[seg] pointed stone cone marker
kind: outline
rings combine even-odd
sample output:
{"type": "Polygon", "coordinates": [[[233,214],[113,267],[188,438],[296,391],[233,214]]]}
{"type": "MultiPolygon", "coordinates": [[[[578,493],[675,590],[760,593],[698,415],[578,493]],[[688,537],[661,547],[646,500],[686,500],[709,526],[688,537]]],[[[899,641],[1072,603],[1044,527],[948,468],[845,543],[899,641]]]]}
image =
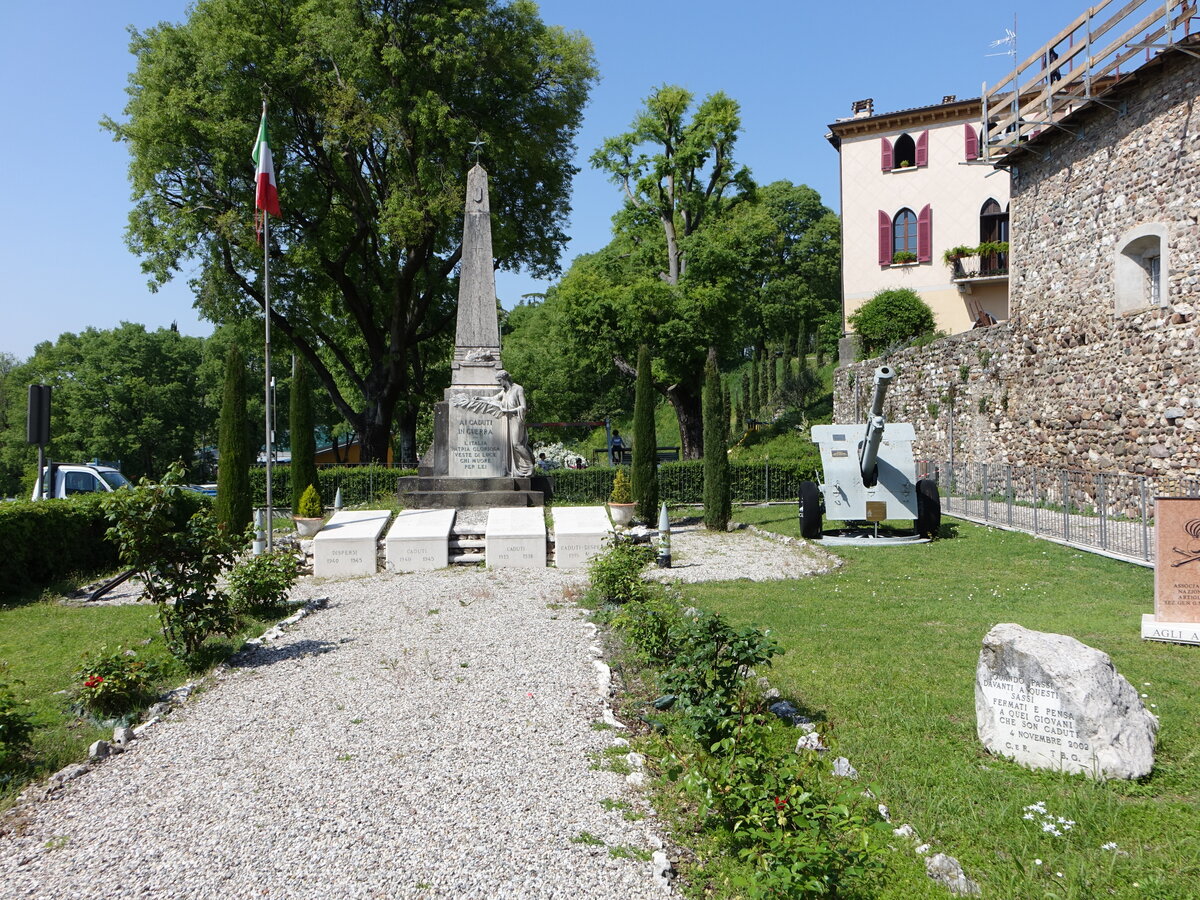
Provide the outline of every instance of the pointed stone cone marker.
{"type": "Polygon", "coordinates": [[[657,560],[658,568],[670,568],[672,563],[671,556],[671,540],[670,527],[667,506],[664,500],[661,506],[658,524],[658,534],[659,544],[657,560]]]}

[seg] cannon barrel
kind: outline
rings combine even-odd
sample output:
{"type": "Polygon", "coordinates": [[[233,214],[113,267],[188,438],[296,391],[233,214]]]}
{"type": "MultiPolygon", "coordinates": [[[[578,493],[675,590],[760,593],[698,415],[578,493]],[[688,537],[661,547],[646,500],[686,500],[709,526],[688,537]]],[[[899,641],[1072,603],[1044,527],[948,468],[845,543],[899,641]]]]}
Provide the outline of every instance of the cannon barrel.
{"type": "Polygon", "coordinates": [[[894,377],[894,370],[887,366],[880,366],[874,371],[874,387],[863,446],[860,456],[860,468],[864,486],[873,487],[877,479],[877,466],[878,450],[884,434],[885,422],[883,415],[883,405],[890,383],[894,377]]]}

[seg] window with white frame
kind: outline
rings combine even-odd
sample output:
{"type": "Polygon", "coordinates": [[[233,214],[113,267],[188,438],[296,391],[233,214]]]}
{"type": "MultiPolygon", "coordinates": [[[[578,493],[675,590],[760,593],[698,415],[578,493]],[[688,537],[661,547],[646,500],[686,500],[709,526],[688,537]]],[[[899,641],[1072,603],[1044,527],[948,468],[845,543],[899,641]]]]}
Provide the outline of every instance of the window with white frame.
{"type": "Polygon", "coordinates": [[[1166,306],[1165,276],[1169,273],[1168,244],[1166,226],[1156,223],[1136,227],[1123,235],[1118,244],[1114,268],[1114,307],[1117,314],[1150,307],[1166,306]]]}

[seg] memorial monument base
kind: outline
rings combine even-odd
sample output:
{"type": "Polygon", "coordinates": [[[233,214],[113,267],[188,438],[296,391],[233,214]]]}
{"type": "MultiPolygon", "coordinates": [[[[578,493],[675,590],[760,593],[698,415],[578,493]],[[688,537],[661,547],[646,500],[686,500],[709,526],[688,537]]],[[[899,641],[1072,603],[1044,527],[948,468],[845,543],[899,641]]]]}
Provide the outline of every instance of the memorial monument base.
{"type": "Polygon", "coordinates": [[[441,508],[462,509],[524,507],[544,507],[544,493],[533,489],[529,478],[498,477],[478,478],[418,475],[400,478],[398,495],[410,508],[429,509],[441,508]]]}
{"type": "Polygon", "coordinates": [[[1141,639],[1184,644],[1200,645],[1200,623],[1190,622],[1184,623],[1159,621],[1154,614],[1143,614],[1141,628],[1141,639]]]}

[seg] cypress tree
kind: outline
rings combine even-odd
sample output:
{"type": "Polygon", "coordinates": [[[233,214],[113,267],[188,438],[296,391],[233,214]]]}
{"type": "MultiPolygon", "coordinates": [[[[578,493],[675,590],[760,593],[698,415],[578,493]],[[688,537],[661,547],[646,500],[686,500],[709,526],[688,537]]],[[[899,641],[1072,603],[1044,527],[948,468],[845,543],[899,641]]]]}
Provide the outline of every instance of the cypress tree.
{"type": "Polygon", "coordinates": [[[773,404],[778,395],[778,365],[773,353],[768,350],[766,360],[768,369],[768,395],[769,401],[773,404]]]}
{"type": "Polygon", "coordinates": [[[249,472],[250,461],[247,431],[247,412],[244,356],[236,345],[232,345],[227,353],[223,387],[223,395],[219,424],[218,449],[218,487],[213,510],[219,524],[223,524],[229,533],[239,532],[251,523],[252,503],[249,472]]]}
{"type": "Polygon", "coordinates": [[[759,360],[759,376],[758,380],[759,390],[758,402],[759,406],[761,419],[770,419],[770,402],[767,379],[767,362],[765,350],[763,351],[759,360]]]}
{"type": "Polygon", "coordinates": [[[317,471],[315,463],[315,443],[313,423],[312,395],[307,368],[303,360],[298,357],[294,359],[291,389],[289,424],[291,443],[291,459],[290,472],[293,514],[298,510],[301,495],[310,484],[319,487],[317,471]]]}
{"type": "Polygon", "coordinates": [[[758,418],[759,412],[759,400],[760,398],[758,384],[758,360],[757,354],[751,358],[748,366],[749,372],[749,396],[745,405],[748,418],[758,418]]]}
{"type": "Polygon", "coordinates": [[[824,349],[822,341],[821,327],[819,324],[815,330],[816,357],[815,364],[818,369],[824,367],[824,349]]]}
{"type": "Polygon", "coordinates": [[[649,348],[643,344],[639,349],[636,380],[631,484],[634,500],[637,504],[637,516],[644,522],[652,525],[657,522],[659,495],[657,467],[657,442],[655,424],[655,395],[652,379],[652,364],[649,348]]]}
{"type": "Polygon", "coordinates": [[[722,413],[725,430],[725,438],[727,443],[731,432],[730,415],[732,407],[731,400],[731,391],[728,378],[721,378],[722,390],[722,405],[723,409],[722,413]]]}
{"type": "Polygon", "coordinates": [[[722,395],[715,348],[710,347],[705,369],[705,383],[703,401],[704,439],[704,483],[703,488],[704,520],[706,528],[722,531],[726,530],[731,512],[730,484],[723,412],[722,395]]]}

